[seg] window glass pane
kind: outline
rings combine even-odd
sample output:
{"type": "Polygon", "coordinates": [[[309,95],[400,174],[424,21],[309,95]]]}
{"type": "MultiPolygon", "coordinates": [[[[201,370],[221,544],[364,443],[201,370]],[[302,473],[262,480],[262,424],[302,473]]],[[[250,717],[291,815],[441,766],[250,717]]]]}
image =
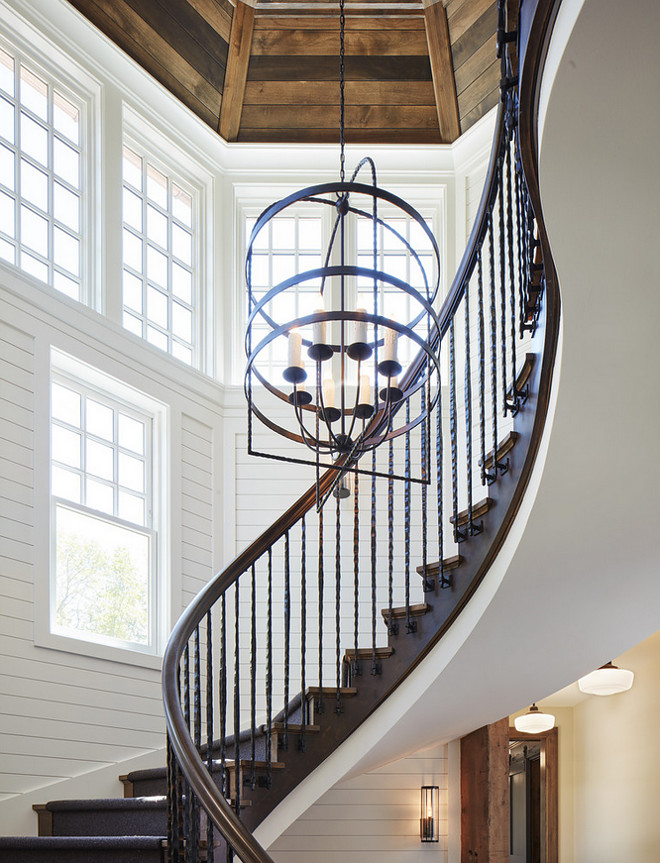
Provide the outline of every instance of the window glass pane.
{"type": "Polygon", "coordinates": [[[20,97],[21,103],[27,107],[41,119],[47,120],[47,84],[35,75],[25,67],[21,65],[20,74],[20,97]]]}
{"type": "Polygon", "coordinates": [[[15,203],[12,197],[3,192],[0,192],[0,231],[12,237],[15,237],[15,203]]]}
{"type": "Polygon", "coordinates": [[[100,482],[87,476],[85,484],[85,504],[90,508],[113,515],[114,511],[114,494],[112,486],[100,482]]]}
{"type": "Polygon", "coordinates": [[[144,454],[144,442],[145,432],[144,423],[141,422],[120,412],[118,415],[118,440],[119,446],[138,454],[144,454]]]}
{"type": "Polygon", "coordinates": [[[54,262],[69,272],[75,275],[79,275],[80,271],[80,247],[79,240],[58,227],[54,227],[54,262]]]}
{"type": "Polygon", "coordinates": [[[173,216],[183,223],[188,227],[192,227],[192,199],[190,195],[185,192],[176,184],[172,184],[172,210],[173,216]]]}
{"type": "Polygon", "coordinates": [[[81,497],[81,475],[54,465],[52,469],[52,494],[57,497],[60,497],[75,503],[80,503],[81,497]]]}
{"type": "Polygon", "coordinates": [[[21,239],[24,245],[36,252],[44,257],[48,257],[48,221],[24,205],[21,208],[21,239]]]}
{"type": "Polygon", "coordinates": [[[81,438],[80,434],[57,425],[53,425],[51,432],[51,453],[54,460],[75,468],[81,469],[81,438]]]}
{"type": "Polygon", "coordinates": [[[54,214],[55,218],[75,232],[79,232],[80,226],[80,198],[56,181],[53,185],[54,199],[54,214]]]}
{"type": "Polygon", "coordinates": [[[148,318],[160,327],[167,330],[168,324],[168,303],[166,295],[149,285],[147,292],[147,310],[148,318]]]}
{"type": "Polygon", "coordinates": [[[172,291],[174,295],[188,304],[192,304],[192,274],[174,262],[172,265],[172,291]]]}
{"type": "Polygon", "coordinates": [[[144,499],[120,489],[119,493],[118,516],[122,519],[140,525],[145,525],[145,506],[144,499]]]}
{"type": "Polygon", "coordinates": [[[143,325],[142,320],[139,319],[125,311],[123,313],[122,320],[123,326],[128,330],[139,337],[143,337],[143,325]]]}
{"type": "Polygon", "coordinates": [[[79,110],[59,93],[55,91],[53,99],[53,123],[55,130],[70,140],[70,141],[78,146],[80,137],[79,132],[79,110]]]}
{"type": "Polygon", "coordinates": [[[128,230],[124,229],[123,234],[123,262],[138,272],[142,272],[142,241],[128,230]]]}
{"type": "Polygon", "coordinates": [[[129,183],[139,191],[142,191],[142,159],[133,151],[124,145],[123,152],[123,175],[124,181],[129,183]]]}
{"type": "Polygon", "coordinates": [[[128,188],[123,188],[123,220],[137,231],[141,232],[143,227],[142,220],[142,201],[140,197],[132,192],[128,188]]]}
{"type": "Polygon", "coordinates": [[[15,138],[14,121],[14,107],[7,101],[3,98],[0,97],[0,136],[1,136],[10,143],[14,143],[15,138]]]}
{"type": "Polygon", "coordinates": [[[161,213],[151,205],[147,205],[147,235],[149,240],[154,242],[166,250],[168,245],[167,238],[167,217],[161,213]]]}
{"type": "Polygon", "coordinates": [[[35,167],[25,159],[21,159],[20,169],[21,173],[20,180],[20,184],[21,196],[44,212],[48,212],[48,179],[47,174],[35,167]]]}
{"type": "Polygon", "coordinates": [[[173,356],[189,365],[192,365],[193,359],[193,355],[191,349],[184,346],[179,343],[174,341],[172,344],[172,352],[173,356]]]}
{"type": "Polygon", "coordinates": [[[114,448],[91,439],[87,437],[86,444],[86,473],[111,481],[114,479],[114,448]]]}
{"type": "Polygon", "coordinates": [[[151,326],[147,326],[147,340],[152,344],[164,351],[168,351],[168,337],[151,326]]]}
{"type": "Polygon", "coordinates": [[[56,569],[55,624],[62,629],[147,645],[149,639],[149,595],[150,541],[148,536],[90,515],[57,506],[56,517],[57,544],[56,569]]]}
{"type": "Polygon", "coordinates": [[[20,267],[27,273],[44,282],[48,281],[48,266],[30,255],[23,251],[21,251],[20,260],[20,267]]]}
{"type": "Polygon", "coordinates": [[[295,248],[296,241],[295,232],[295,220],[286,218],[275,217],[271,224],[272,236],[271,244],[273,249],[280,250],[286,250],[295,248]]]}
{"type": "Polygon", "coordinates": [[[147,197],[165,210],[167,207],[167,178],[152,165],[147,164],[147,197]]]}
{"type": "Polygon", "coordinates": [[[14,61],[12,57],[0,48],[0,89],[12,97],[14,94],[14,61]]]}
{"type": "Polygon", "coordinates": [[[251,281],[253,287],[266,287],[270,285],[269,272],[269,258],[265,255],[256,254],[252,256],[251,265],[251,281]]]}
{"type": "Polygon", "coordinates": [[[147,275],[150,281],[153,281],[163,287],[167,287],[167,257],[149,244],[147,247],[147,275]]]}
{"type": "Polygon", "coordinates": [[[56,271],[53,272],[53,286],[60,291],[73,299],[80,301],[80,287],[79,283],[56,271]]]}
{"type": "Polygon", "coordinates": [[[123,276],[123,294],[124,306],[141,314],[143,310],[142,293],[142,281],[125,270],[123,276]]]}
{"type": "Polygon", "coordinates": [[[314,219],[302,218],[298,220],[298,248],[306,250],[316,250],[321,248],[321,219],[314,219]]]}
{"type": "Polygon", "coordinates": [[[15,187],[15,157],[13,152],[7,147],[0,145],[0,183],[13,191],[15,187]]]}
{"type": "Polygon", "coordinates": [[[192,315],[190,311],[177,303],[172,303],[172,330],[174,335],[189,343],[192,343],[192,315]]]}
{"type": "MultiPolygon", "coordinates": [[[[400,238],[392,231],[388,230],[383,230],[383,247],[387,250],[404,250],[405,248],[400,238]]],[[[392,229],[402,236],[406,237],[406,220],[390,219],[387,223],[392,229]]]]}
{"type": "Polygon", "coordinates": [[[191,234],[181,228],[177,224],[172,224],[172,248],[173,254],[187,265],[192,265],[192,238],[191,234]]]}
{"type": "Polygon", "coordinates": [[[95,436],[111,442],[114,440],[114,413],[113,409],[101,403],[87,397],[86,402],[86,420],[85,425],[87,432],[95,436]]]}
{"type": "Polygon", "coordinates": [[[77,152],[59,139],[54,139],[54,171],[68,183],[75,188],[80,188],[79,169],[79,156],[77,152]]]}
{"type": "Polygon", "coordinates": [[[11,264],[15,264],[15,248],[9,243],[3,239],[0,238],[0,259],[7,261],[11,264]]]}
{"type": "Polygon", "coordinates": [[[120,452],[118,456],[119,466],[119,485],[137,492],[145,492],[144,462],[127,454],[120,452]]]}
{"type": "Polygon", "coordinates": [[[72,426],[80,427],[81,421],[81,398],[78,393],[57,383],[53,383],[51,389],[51,414],[53,418],[60,420],[72,426]]]}
{"type": "Polygon", "coordinates": [[[48,166],[48,134],[46,129],[24,113],[22,111],[20,117],[21,149],[40,164],[46,167],[48,166]]]}

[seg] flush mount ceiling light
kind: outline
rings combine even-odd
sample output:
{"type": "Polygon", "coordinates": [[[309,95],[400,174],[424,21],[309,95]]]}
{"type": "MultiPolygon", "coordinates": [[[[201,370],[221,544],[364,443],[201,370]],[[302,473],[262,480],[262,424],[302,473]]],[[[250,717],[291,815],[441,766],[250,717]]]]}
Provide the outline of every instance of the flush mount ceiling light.
{"type": "Polygon", "coordinates": [[[629,690],[632,686],[635,674],[630,670],[618,668],[609,661],[607,664],[579,679],[578,684],[580,691],[586,694],[604,696],[616,694],[629,690]]]}
{"type": "Polygon", "coordinates": [[[514,719],[514,725],[517,731],[532,734],[544,732],[553,728],[555,724],[555,718],[552,714],[541,712],[534,702],[527,713],[514,719]]]}
{"type": "MultiPolygon", "coordinates": [[[[244,387],[248,403],[248,453],[286,461],[316,465],[318,506],[322,505],[318,493],[320,468],[336,469],[335,485],[347,471],[427,483],[430,477],[430,416],[439,396],[440,366],[436,343],[440,326],[433,304],[438,293],[440,265],[438,245],[425,219],[404,200],[378,187],[374,162],[369,156],[361,161],[347,183],[345,174],[344,83],[344,0],[340,1],[340,181],[312,185],[269,206],[256,220],[248,244],[246,264],[249,310],[246,338],[247,363],[244,387]],[[277,268],[271,264],[267,278],[263,274],[263,249],[277,217],[295,233],[297,221],[310,205],[329,209],[333,225],[327,247],[314,262],[311,256],[297,253],[278,257],[277,268]],[[399,477],[392,471],[377,470],[375,457],[367,464],[359,460],[381,444],[417,429],[426,440],[418,476],[399,477]],[[302,446],[299,454],[257,450],[253,428],[255,418],[269,429],[302,446]],[[356,182],[361,169],[370,170],[370,183],[356,182]]],[[[287,247],[297,249],[294,235],[287,247]]]]}

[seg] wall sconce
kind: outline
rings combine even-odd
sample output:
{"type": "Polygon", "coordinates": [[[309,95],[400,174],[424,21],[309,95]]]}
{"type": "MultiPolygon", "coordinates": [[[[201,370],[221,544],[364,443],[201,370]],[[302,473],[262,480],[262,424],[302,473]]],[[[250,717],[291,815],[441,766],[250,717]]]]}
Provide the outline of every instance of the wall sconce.
{"type": "Polygon", "coordinates": [[[630,670],[618,668],[608,661],[608,663],[578,680],[578,686],[581,692],[588,694],[603,696],[616,694],[629,690],[632,686],[635,674],[630,670]]]}
{"type": "Polygon", "coordinates": [[[421,791],[420,842],[439,842],[438,825],[439,803],[439,786],[422,786],[421,791]]]}

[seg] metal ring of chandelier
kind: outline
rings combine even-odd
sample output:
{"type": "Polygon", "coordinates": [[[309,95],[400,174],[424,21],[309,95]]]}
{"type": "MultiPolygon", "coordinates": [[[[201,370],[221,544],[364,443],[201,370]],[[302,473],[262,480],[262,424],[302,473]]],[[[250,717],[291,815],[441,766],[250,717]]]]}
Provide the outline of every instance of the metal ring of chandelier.
{"type": "Polygon", "coordinates": [[[317,466],[321,456],[328,456],[343,468],[373,474],[353,467],[362,455],[384,442],[410,431],[428,418],[439,397],[440,365],[431,336],[440,329],[434,306],[440,279],[440,259],[437,243],[426,221],[409,203],[376,185],[374,163],[368,158],[359,164],[350,182],[331,182],[308,187],[269,206],[257,219],[249,240],[246,262],[249,309],[246,338],[247,367],[245,377],[245,389],[250,411],[267,427],[290,440],[301,443],[314,452],[317,466]],[[291,207],[309,202],[334,207],[337,213],[323,266],[290,275],[255,298],[252,282],[252,264],[256,240],[273,219],[291,207]],[[378,215],[379,202],[418,225],[425,244],[423,259],[432,261],[435,274],[431,284],[419,253],[403,235],[378,215]],[[360,256],[370,258],[370,268],[347,263],[348,220],[369,220],[372,228],[372,248],[360,256]],[[321,302],[329,293],[336,301],[332,309],[321,308],[297,318],[282,320],[282,309],[297,307],[290,293],[320,285],[321,302]],[[378,241],[379,234],[405,254],[422,290],[400,277],[383,272],[378,263],[388,259],[378,241]],[[292,405],[296,423],[287,428],[255,404],[253,378],[275,397],[292,405]],[[269,347],[280,343],[280,354],[289,356],[280,384],[259,362],[267,356],[269,347]],[[394,291],[404,300],[397,305],[409,310],[405,321],[384,315],[384,293],[391,299],[394,291]],[[359,169],[368,162],[372,165],[373,186],[354,181],[359,169]],[[367,308],[348,308],[351,289],[360,282],[360,300],[367,308]],[[405,353],[415,359],[404,370],[398,343],[405,338],[410,344],[405,353]],[[369,201],[369,206],[352,206],[352,196],[369,201]],[[409,369],[415,364],[424,371],[412,376],[409,369]],[[411,412],[410,398],[420,393],[411,412]],[[327,375],[335,368],[332,386],[327,375]],[[258,342],[253,335],[255,326],[259,332],[258,342]],[[335,340],[325,336],[331,328],[335,340]],[[398,411],[407,402],[407,410],[398,411]]]}

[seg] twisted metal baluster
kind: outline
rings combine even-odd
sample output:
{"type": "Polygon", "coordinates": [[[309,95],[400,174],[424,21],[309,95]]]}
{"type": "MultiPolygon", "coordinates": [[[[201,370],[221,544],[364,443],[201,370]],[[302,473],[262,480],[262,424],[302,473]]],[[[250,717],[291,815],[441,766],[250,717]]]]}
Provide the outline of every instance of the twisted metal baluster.
{"type": "Polygon", "coordinates": [[[393,442],[390,438],[389,445],[388,465],[389,469],[388,488],[388,635],[398,635],[398,623],[394,622],[393,611],[393,570],[394,548],[394,488],[392,476],[394,475],[394,465],[393,442]]]}
{"type": "Polygon", "coordinates": [[[493,458],[493,474],[496,478],[498,470],[502,473],[507,472],[499,463],[497,458],[498,446],[498,428],[497,365],[497,329],[496,306],[496,296],[493,225],[491,215],[488,222],[489,255],[490,275],[490,318],[491,340],[491,400],[492,422],[493,458]]]}
{"type": "Polygon", "coordinates": [[[444,444],[442,422],[442,381],[438,379],[438,399],[436,413],[436,476],[438,553],[439,557],[438,568],[438,586],[442,588],[449,587],[451,583],[445,578],[444,570],[444,444]]]}
{"type": "Polygon", "coordinates": [[[251,678],[250,697],[251,757],[250,786],[253,790],[256,786],[256,687],[257,665],[257,644],[256,621],[256,577],[255,564],[252,564],[251,569],[251,647],[250,672],[251,678]]]}
{"type": "Polygon", "coordinates": [[[487,472],[486,461],[485,402],[486,398],[485,389],[485,334],[484,311],[483,282],[483,270],[482,251],[480,246],[477,256],[479,323],[479,394],[480,410],[481,478],[482,485],[493,483],[496,474],[487,472]]]}
{"type": "Polygon", "coordinates": [[[466,452],[468,511],[468,535],[478,534],[483,529],[483,523],[475,524],[473,516],[473,498],[472,479],[473,475],[472,454],[472,390],[471,367],[470,318],[470,295],[469,291],[470,281],[466,280],[464,301],[465,307],[465,414],[466,436],[466,452]]]}
{"type": "MultiPolygon", "coordinates": [[[[206,744],[207,770],[212,774],[213,758],[213,649],[212,613],[209,608],[206,617],[206,719],[206,744]]],[[[207,827],[206,835],[207,855],[207,863],[214,863],[214,846],[213,823],[211,819],[207,817],[206,823],[207,827]]]]}
{"type": "Polygon", "coordinates": [[[324,508],[319,511],[318,518],[318,627],[318,657],[319,679],[319,695],[315,710],[320,714],[324,712],[323,687],[323,624],[324,602],[324,508]]]}
{"type": "Polygon", "coordinates": [[[265,748],[266,746],[266,784],[269,789],[272,783],[271,744],[272,738],[272,699],[273,677],[272,636],[273,611],[272,596],[272,546],[268,548],[267,557],[268,574],[267,581],[267,652],[266,661],[267,665],[266,678],[266,707],[267,715],[265,748]]]}
{"type": "Polygon", "coordinates": [[[452,319],[449,330],[450,374],[450,436],[452,471],[452,502],[453,536],[456,543],[462,542],[466,539],[467,533],[460,530],[459,523],[458,490],[458,434],[457,411],[456,384],[455,344],[454,319],[452,319]]]}
{"type": "Polygon", "coordinates": [[[299,749],[304,752],[306,748],[306,736],[307,714],[305,694],[306,692],[306,617],[307,613],[306,604],[306,596],[307,592],[306,575],[307,562],[306,551],[306,523],[304,514],[301,521],[301,731],[299,741],[299,749]]]}
{"type": "Polygon", "coordinates": [[[377,559],[377,537],[376,514],[376,451],[375,448],[372,452],[371,504],[370,544],[371,558],[371,633],[372,647],[371,674],[374,675],[381,673],[380,665],[377,660],[376,647],[377,593],[376,567],[377,559]]]}
{"type": "Polygon", "coordinates": [[[511,351],[511,395],[509,401],[509,408],[513,416],[517,415],[521,404],[516,384],[517,367],[516,344],[516,294],[514,256],[513,211],[513,185],[511,151],[512,142],[508,140],[506,149],[507,197],[507,231],[508,265],[510,277],[510,329],[511,351]]]}
{"type": "Polygon", "coordinates": [[[234,583],[234,611],[235,615],[234,628],[234,735],[235,769],[235,810],[237,817],[240,813],[242,774],[242,767],[239,738],[240,730],[240,609],[239,578],[234,583]]]}
{"type": "MultiPolygon", "coordinates": [[[[194,632],[194,701],[193,723],[194,743],[197,751],[201,751],[201,668],[200,645],[200,630],[198,625],[194,632]]],[[[199,817],[200,811],[198,797],[192,793],[192,789],[189,789],[191,801],[191,826],[190,835],[191,859],[197,860],[199,853],[199,817]]]]}
{"type": "MultiPolygon", "coordinates": [[[[422,557],[423,591],[432,590],[433,584],[428,579],[427,575],[428,553],[428,543],[427,510],[428,506],[426,481],[428,473],[427,466],[427,419],[423,420],[421,428],[421,447],[422,457],[421,461],[422,471],[422,479],[424,482],[421,487],[422,533],[422,557]]],[[[421,412],[423,416],[426,412],[427,403],[430,403],[430,392],[426,392],[429,381],[430,367],[428,363],[426,372],[427,376],[426,383],[422,388],[421,393],[421,412]]]]}
{"type": "Polygon", "coordinates": [[[291,599],[290,594],[290,544],[289,531],[287,530],[284,537],[285,572],[284,577],[284,694],[284,708],[282,742],[282,746],[286,751],[288,748],[288,728],[289,696],[290,654],[291,599]]]}
{"type": "MultiPolygon", "coordinates": [[[[182,819],[184,843],[184,858],[187,863],[192,860],[191,855],[192,848],[191,837],[192,807],[192,795],[187,781],[182,774],[182,788],[183,794],[182,801],[185,801],[182,806],[182,819]]],[[[190,733],[191,726],[190,671],[190,643],[187,641],[184,652],[184,676],[183,693],[184,717],[187,729],[190,733]]]]}
{"type": "Polygon", "coordinates": [[[177,763],[168,732],[167,739],[167,774],[168,796],[168,824],[167,829],[169,856],[169,863],[180,863],[179,824],[179,818],[178,805],[180,798],[178,791],[177,763]]]}
{"type": "Polygon", "coordinates": [[[354,660],[351,672],[352,677],[357,676],[361,674],[361,666],[358,653],[359,645],[359,483],[357,472],[354,476],[353,541],[354,596],[354,660]]]}
{"type": "Polygon", "coordinates": [[[503,416],[507,415],[508,409],[507,394],[508,390],[507,379],[506,311],[506,275],[505,242],[504,193],[504,163],[502,154],[499,161],[498,176],[498,217],[499,265],[501,342],[502,386],[502,408],[503,416]]]}
{"type": "MultiPolygon", "coordinates": [[[[411,513],[411,485],[410,481],[411,471],[411,457],[410,432],[405,433],[405,470],[404,499],[404,555],[405,589],[406,629],[407,633],[417,632],[417,622],[412,619],[410,613],[410,535],[411,513]]],[[[406,423],[410,424],[410,400],[406,399],[406,423]]]]}
{"type": "Polygon", "coordinates": [[[340,496],[337,494],[336,505],[335,532],[335,653],[336,675],[336,698],[335,713],[342,713],[341,700],[341,633],[340,629],[341,621],[341,515],[340,496]]]}
{"type": "Polygon", "coordinates": [[[227,698],[227,671],[226,666],[227,658],[226,635],[226,594],[222,593],[220,603],[220,623],[221,629],[219,662],[220,662],[219,700],[220,712],[220,755],[223,797],[227,800],[230,796],[230,785],[228,773],[226,753],[227,724],[226,720],[227,698]]]}

